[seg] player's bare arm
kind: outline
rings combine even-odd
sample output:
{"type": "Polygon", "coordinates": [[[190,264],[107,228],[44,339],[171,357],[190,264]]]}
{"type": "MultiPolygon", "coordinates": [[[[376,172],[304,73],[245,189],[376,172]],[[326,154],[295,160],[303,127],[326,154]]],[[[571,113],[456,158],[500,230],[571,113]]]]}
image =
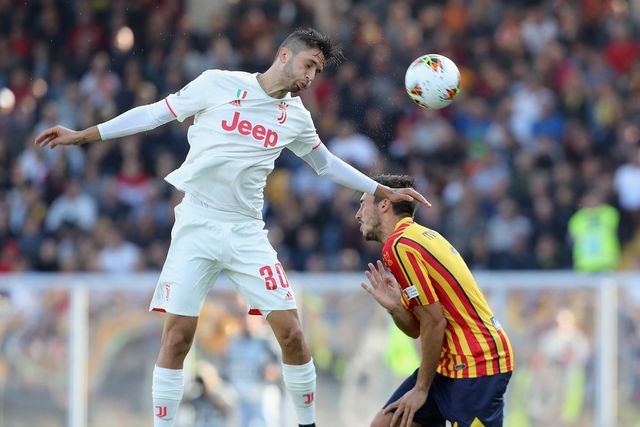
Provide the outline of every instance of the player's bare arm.
{"type": "Polygon", "coordinates": [[[401,294],[400,287],[394,277],[386,272],[381,261],[377,261],[375,267],[372,263],[368,263],[369,271],[364,272],[371,285],[371,287],[361,282],[361,287],[366,291],[383,307],[387,310],[392,317],[396,325],[407,335],[413,338],[418,338],[420,331],[420,325],[418,321],[409,310],[404,307],[401,302],[401,294]]]}
{"type": "Polygon", "coordinates": [[[425,306],[417,306],[412,310],[420,323],[420,337],[422,356],[421,362],[415,387],[409,391],[401,398],[384,408],[383,413],[387,413],[395,409],[391,424],[393,426],[410,427],[415,414],[426,402],[431,384],[433,380],[439,360],[447,322],[442,312],[442,308],[439,301],[425,306]]]}
{"type": "Polygon", "coordinates": [[[59,145],[78,145],[98,141],[102,139],[96,125],[81,131],[75,131],[58,125],[50,128],[44,131],[36,137],[35,142],[38,146],[43,147],[48,146],[52,149],[59,145]]]}
{"type": "Polygon", "coordinates": [[[123,113],[106,122],[93,126],[81,131],[75,131],[58,125],[45,130],[35,139],[35,143],[41,147],[47,146],[54,148],[59,145],[78,145],[97,141],[106,140],[127,136],[150,130],[169,122],[175,119],[166,101],[158,101],[158,102],[134,108],[123,113]]]}

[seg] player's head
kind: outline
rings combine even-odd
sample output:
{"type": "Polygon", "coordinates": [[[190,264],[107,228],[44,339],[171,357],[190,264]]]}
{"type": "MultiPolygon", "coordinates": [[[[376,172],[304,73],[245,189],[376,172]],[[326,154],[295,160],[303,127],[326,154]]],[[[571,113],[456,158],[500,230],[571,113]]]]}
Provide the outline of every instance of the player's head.
{"type": "MultiPolygon", "coordinates": [[[[383,199],[375,196],[369,193],[364,193],[360,199],[360,207],[356,214],[356,218],[360,225],[360,229],[363,235],[366,240],[383,241],[385,235],[383,231],[383,225],[386,224],[393,227],[399,218],[408,217],[413,217],[417,207],[417,201],[405,201],[393,203],[387,198],[383,199]]],[[[396,175],[384,174],[373,178],[380,184],[393,188],[405,188],[414,186],[414,179],[406,175],[396,175]]]]}
{"type": "Polygon", "coordinates": [[[311,28],[301,28],[288,35],[279,47],[276,62],[281,66],[282,72],[291,92],[296,92],[306,88],[325,67],[339,63],[343,58],[342,49],[328,37],[311,28]]]}

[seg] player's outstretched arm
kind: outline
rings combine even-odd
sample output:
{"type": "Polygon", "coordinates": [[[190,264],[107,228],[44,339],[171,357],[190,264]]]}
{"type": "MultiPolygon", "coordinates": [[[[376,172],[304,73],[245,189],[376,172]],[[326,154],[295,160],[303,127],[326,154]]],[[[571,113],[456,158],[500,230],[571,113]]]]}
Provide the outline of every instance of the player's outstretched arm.
{"type": "Polygon", "coordinates": [[[75,131],[59,126],[55,126],[46,130],[36,137],[35,143],[42,147],[48,146],[54,148],[59,145],[78,145],[86,143],[122,137],[153,129],[175,119],[165,100],[134,108],[108,121],[81,131],[75,131]]]}
{"type": "Polygon", "coordinates": [[[374,194],[382,198],[388,198],[393,202],[397,202],[405,200],[410,201],[414,200],[429,207],[432,206],[424,197],[412,188],[391,188],[380,184],[356,169],[333,154],[323,145],[320,144],[315,149],[301,158],[307,163],[321,176],[325,176],[339,184],[357,191],[374,194]]]}

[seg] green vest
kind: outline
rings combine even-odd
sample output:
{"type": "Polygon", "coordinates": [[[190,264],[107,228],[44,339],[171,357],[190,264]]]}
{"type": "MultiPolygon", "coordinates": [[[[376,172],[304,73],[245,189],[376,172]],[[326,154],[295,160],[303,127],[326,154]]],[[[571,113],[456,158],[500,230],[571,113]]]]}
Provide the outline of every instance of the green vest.
{"type": "Polygon", "coordinates": [[[395,375],[402,376],[409,376],[420,366],[421,358],[415,347],[414,340],[399,329],[393,322],[390,327],[388,342],[385,355],[385,361],[395,375]]]}
{"type": "Polygon", "coordinates": [[[583,208],[576,212],[569,220],[569,232],[574,242],[573,253],[574,269],[581,271],[606,271],[615,269],[618,265],[620,254],[620,246],[617,234],[619,219],[619,214],[617,210],[609,205],[604,204],[591,208],[583,208]]]}

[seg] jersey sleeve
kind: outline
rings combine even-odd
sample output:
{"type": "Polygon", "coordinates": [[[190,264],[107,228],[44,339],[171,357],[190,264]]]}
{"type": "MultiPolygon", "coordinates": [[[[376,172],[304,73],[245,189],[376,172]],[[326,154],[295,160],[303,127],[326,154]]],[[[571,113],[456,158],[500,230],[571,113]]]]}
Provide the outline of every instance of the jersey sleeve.
{"type": "Polygon", "coordinates": [[[360,192],[375,193],[378,183],[331,153],[324,145],[321,144],[309,153],[300,158],[309,164],[320,176],[325,176],[337,183],[360,192]]]}
{"type": "Polygon", "coordinates": [[[216,95],[215,84],[217,78],[220,70],[207,70],[178,91],[165,97],[165,102],[167,106],[176,119],[181,122],[212,105],[216,95]]]}
{"type": "Polygon", "coordinates": [[[320,146],[321,142],[319,135],[318,135],[310,113],[307,110],[305,118],[306,122],[304,128],[292,143],[288,146],[298,157],[302,157],[310,153],[314,149],[320,146]]]}
{"type": "Polygon", "coordinates": [[[401,287],[403,303],[409,309],[415,306],[422,306],[431,304],[440,300],[434,288],[426,266],[422,260],[422,257],[416,249],[396,241],[392,244],[386,245],[383,250],[383,260],[401,287]]]}

